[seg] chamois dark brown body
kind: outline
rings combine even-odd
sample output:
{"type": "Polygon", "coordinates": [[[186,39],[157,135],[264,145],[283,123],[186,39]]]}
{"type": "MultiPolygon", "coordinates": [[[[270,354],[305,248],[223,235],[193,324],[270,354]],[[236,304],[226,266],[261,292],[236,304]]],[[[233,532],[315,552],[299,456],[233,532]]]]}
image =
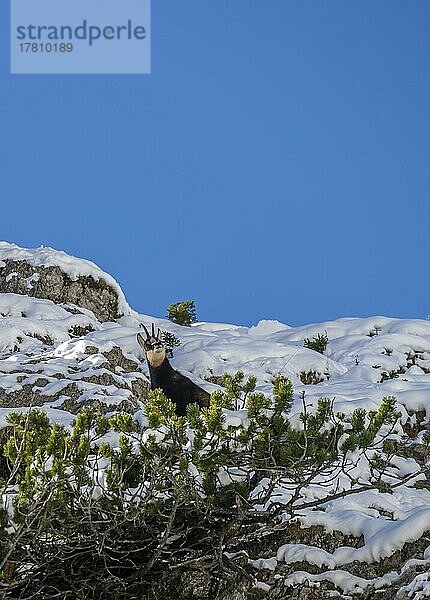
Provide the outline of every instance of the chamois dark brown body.
{"type": "Polygon", "coordinates": [[[188,378],[173,368],[166,357],[162,364],[157,367],[152,367],[148,360],[151,383],[151,389],[155,389],[160,388],[168,398],[172,400],[176,406],[176,411],[179,416],[185,416],[187,405],[191,403],[197,403],[201,408],[209,406],[210,394],[201,388],[188,378]]]}
{"type": "Polygon", "coordinates": [[[187,377],[177,371],[170,365],[162,339],[162,334],[159,328],[156,336],[153,324],[151,335],[143,324],[142,326],[147,336],[146,341],[140,333],[136,336],[139,344],[145,351],[150,374],[151,385],[151,389],[161,389],[164,393],[176,406],[176,411],[179,416],[184,416],[186,413],[186,406],[192,403],[197,403],[200,408],[209,406],[210,394],[197,385],[187,377]]]}

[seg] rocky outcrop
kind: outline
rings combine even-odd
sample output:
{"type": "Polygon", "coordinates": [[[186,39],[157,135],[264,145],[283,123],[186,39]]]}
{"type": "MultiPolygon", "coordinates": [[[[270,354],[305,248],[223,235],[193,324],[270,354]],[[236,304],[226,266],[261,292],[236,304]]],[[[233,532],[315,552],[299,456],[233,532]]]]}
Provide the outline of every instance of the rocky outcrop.
{"type": "Polygon", "coordinates": [[[75,282],[57,266],[33,266],[24,261],[7,260],[4,267],[0,267],[0,293],[15,293],[43,299],[49,299],[56,303],[67,304],[72,304],[92,311],[100,322],[113,321],[121,316],[118,305],[118,296],[116,291],[102,279],[96,280],[91,276],[79,276],[75,282]]]}
{"type": "Polygon", "coordinates": [[[15,293],[42,299],[47,299],[59,304],[72,304],[92,311],[100,322],[113,321],[120,317],[131,312],[120,287],[113,277],[103,271],[96,265],[89,261],[72,257],[63,252],[43,247],[31,250],[23,248],[4,242],[0,242],[0,293],[15,293]]]}
{"type": "Polygon", "coordinates": [[[51,301],[10,293],[2,293],[0,297],[0,409],[17,409],[32,406],[42,406],[49,409],[58,409],[75,414],[86,404],[92,404],[101,414],[118,410],[125,410],[132,413],[140,409],[149,389],[149,382],[142,370],[143,365],[139,357],[134,352],[140,352],[134,337],[138,324],[125,328],[118,323],[109,323],[106,330],[91,312],[69,305],[55,304],[51,301]]]}
{"type": "Polygon", "coordinates": [[[9,408],[14,409],[47,405],[76,415],[84,405],[89,403],[101,414],[118,410],[134,413],[141,408],[150,388],[149,381],[140,370],[138,363],[126,358],[118,346],[114,346],[111,351],[103,354],[98,349],[91,355],[98,364],[94,369],[87,361],[87,352],[84,350],[65,366],[63,357],[56,358],[51,355],[46,355],[45,360],[35,359],[21,355],[20,363],[11,371],[9,362],[0,360],[0,380],[9,383],[8,387],[0,385],[0,408],[9,408]],[[124,369],[123,364],[127,364],[128,370],[124,369]]]}

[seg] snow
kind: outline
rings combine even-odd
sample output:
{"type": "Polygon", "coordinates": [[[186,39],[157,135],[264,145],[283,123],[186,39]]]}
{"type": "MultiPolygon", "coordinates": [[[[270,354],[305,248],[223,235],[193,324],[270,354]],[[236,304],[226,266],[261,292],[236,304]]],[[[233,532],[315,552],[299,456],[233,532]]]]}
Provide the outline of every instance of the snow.
{"type": "Polygon", "coordinates": [[[269,585],[265,583],[260,581],[256,581],[253,587],[257,589],[261,589],[262,590],[265,592],[269,592],[271,588],[270,587],[269,585]]]}
{"type": "MultiPolygon", "coordinates": [[[[60,408],[68,397],[67,385],[74,384],[81,394],[80,401],[89,402],[99,400],[112,408],[131,397],[133,383],[146,380],[147,369],[142,351],[135,339],[141,323],[174,333],[182,342],[175,350],[172,365],[210,392],[218,387],[207,379],[240,370],[257,378],[257,390],[271,393],[273,376],[280,374],[290,377],[294,387],[294,403],[290,420],[300,427],[299,415],[302,409],[302,391],[310,411],[314,410],[317,400],[322,397],[334,398],[334,410],[350,415],[355,408],[373,410],[379,406],[384,396],[393,395],[397,398],[402,423],[417,421],[412,411],[425,410],[430,414],[430,322],[416,319],[397,319],[385,317],[345,318],[295,328],[273,320],[264,320],[251,327],[201,322],[189,327],[181,327],[163,319],[137,313],[130,309],[117,282],[94,264],[48,248],[28,250],[2,242],[0,246],[0,260],[25,260],[35,266],[57,265],[73,279],[85,275],[103,279],[117,290],[124,315],[115,322],[100,323],[89,310],[14,294],[0,294],[0,427],[4,425],[7,414],[16,408],[6,407],[8,395],[18,393],[25,384],[44,395],[43,409],[51,420],[69,426],[75,417],[60,408]],[[136,362],[136,372],[106,369],[107,353],[118,347],[126,359],[136,362]],[[325,355],[303,347],[303,340],[326,331],[329,339],[325,355]],[[317,373],[322,381],[315,385],[305,385],[301,379],[309,372],[317,373]],[[92,328],[85,336],[74,336],[73,327],[92,328]]],[[[385,477],[391,493],[371,489],[324,502],[317,509],[303,507],[296,518],[304,528],[322,525],[327,533],[336,532],[363,539],[362,546],[339,546],[331,552],[309,544],[291,543],[281,545],[274,556],[255,558],[249,564],[258,571],[275,572],[282,566],[299,562],[321,569],[322,573],[294,572],[285,580],[286,586],[329,581],[345,593],[356,593],[372,584],[377,589],[398,579],[401,575],[395,571],[373,580],[349,574],[348,565],[353,562],[369,564],[391,556],[408,542],[419,540],[430,527],[430,491],[413,485],[423,474],[398,486],[399,478],[415,473],[419,467],[413,458],[395,458],[393,469],[385,477]]],[[[370,480],[369,460],[351,454],[350,478],[340,472],[329,485],[317,478],[302,490],[299,502],[304,503],[326,498],[330,494],[351,490],[351,476],[362,485],[370,480]]],[[[430,597],[430,583],[425,573],[402,588],[409,598],[430,597]]],[[[225,427],[248,426],[247,410],[241,407],[238,411],[224,410],[225,427]]],[[[228,468],[220,471],[219,478],[222,484],[243,480],[244,470],[228,468]]],[[[281,507],[291,500],[292,491],[280,482],[272,492],[281,507]]],[[[254,498],[263,497],[269,481],[265,479],[254,492],[254,498]]],[[[429,549],[412,564],[430,565],[429,549]]],[[[135,416],[143,425],[147,425],[142,405],[135,416]]],[[[147,430],[147,434],[163,439],[164,432],[147,430]]],[[[289,523],[290,514],[282,513],[279,522],[289,523]]],[[[33,276],[26,281],[29,286],[38,280],[33,276]]],[[[394,433],[401,436],[402,430],[399,424],[394,433]]]]}
{"type": "Polygon", "coordinates": [[[254,568],[261,570],[266,569],[274,572],[278,564],[278,560],[274,557],[271,558],[263,558],[255,560],[250,561],[250,565],[251,563],[254,568]]]}
{"type": "MultiPolygon", "coordinates": [[[[47,417],[53,422],[58,423],[66,427],[70,427],[74,420],[75,422],[76,417],[69,412],[57,409],[50,406],[45,405],[37,408],[46,413],[47,417]]],[[[6,419],[7,415],[11,413],[12,408],[0,408],[0,429],[7,425],[6,419]]],[[[21,407],[18,412],[25,413],[30,409],[27,407],[21,407]]]]}
{"type": "Polygon", "coordinates": [[[27,288],[29,288],[29,289],[33,287],[33,284],[40,280],[40,276],[36,273],[25,279],[27,288]]]}
{"type": "Polygon", "coordinates": [[[363,592],[370,583],[379,587],[384,583],[390,583],[394,578],[384,578],[384,582],[382,582],[380,577],[379,583],[376,579],[370,581],[360,577],[353,575],[347,571],[341,570],[335,570],[317,574],[313,574],[302,571],[296,571],[286,579],[284,583],[286,587],[290,586],[303,584],[307,582],[316,582],[327,581],[332,583],[346,593],[354,593],[363,592]]]}
{"type": "MultiPolygon", "coordinates": [[[[343,547],[336,549],[334,553],[329,553],[320,548],[299,544],[287,544],[280,547],[277,553],[277,560],[289,563],[304,561],[320,567],[324,565],[331,569],[357,561],[368,563],[376,562],[391,555],[397,550],[401,549],[405,543],[419,539],[425,531],[430,530],[430,509],[422,505],[411,510],[404,518],[397,521],[388,521],[368,515],[366,522],[362,522],[362,531],[366,533],[364,546],[359,548],[343,547]]],[[[337,528],[345,532],[346,527],[337,528]]]]}
{"type": "MultiPolygon", "coordinates": [[[[119,299],[118,306],[119,311],[125,315],[132,313],[121,288],[114,278],[100,269],[96,264],[88,260],[74,257],[67,254],[65,252],[42,246],[35,249],[28,249],[6,242],[0,242],[0,264],[6,264],[6,260],[15,261],[25,261],[29,264],[35,267],[40,267],[57,266],[73,280],[83,276],[89,276],[96,280],[102,279],[116,291],[119,299]]],[[[37,279],[27,278],[27,284],[31,285],[37,279]]],[[[14,276],[12,272],[8,277],[14,276]]]]}
{"type": "Polygon", "coordinates": [[[406,595],[407,598],[412,598],[415,600],[420,600],[430,597],[430,586],[429,573],[423,573],[418,575],[407,585],[400,588],[399,593],[402,592],[406,595]]]}

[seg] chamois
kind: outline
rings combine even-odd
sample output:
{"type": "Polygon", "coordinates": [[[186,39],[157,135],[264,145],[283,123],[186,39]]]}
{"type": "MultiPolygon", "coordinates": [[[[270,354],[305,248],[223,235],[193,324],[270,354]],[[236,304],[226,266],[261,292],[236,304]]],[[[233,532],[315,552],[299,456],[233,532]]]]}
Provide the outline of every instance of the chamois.
{"type": "Polygon", "coordinates": [[[146,356],[150,374],[151,386],[152,390],[160,388],[165,394],[176,406],[176,411],[179,416],[184,416],[186,413],[186,406],[191,403],[197,403],[201,408],[209,405],[210,394],[198,386],[187,377],[178,372],[170,365],[162,339],[162,333],[159,328],[156,336],[155,331],[154,324],[152,324],[151,335],[143,324],[142,326],[146,334],[146,341],[141,334],[137,334],[137,340],[140,346],[144,349],[146,356]]]}

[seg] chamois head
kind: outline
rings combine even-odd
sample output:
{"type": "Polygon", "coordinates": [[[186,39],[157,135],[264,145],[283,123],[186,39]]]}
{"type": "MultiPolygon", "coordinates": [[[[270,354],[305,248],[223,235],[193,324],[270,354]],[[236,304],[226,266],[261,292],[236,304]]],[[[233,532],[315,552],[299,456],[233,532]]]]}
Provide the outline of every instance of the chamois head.
{"type": "Polygon", "coordinates": [[[166,350],[163,343],[161,330],[158,327],[157,335],[155,335],[155,328],[153,323],[150,334],[146,327],[142,324],[144,330],[146,335],[146,339],[139,333],[137,336],[137,340],[139,344],[144,350],[149,364],[153,367],[157,367],[162,364],[166,357],[166,350]]]}

